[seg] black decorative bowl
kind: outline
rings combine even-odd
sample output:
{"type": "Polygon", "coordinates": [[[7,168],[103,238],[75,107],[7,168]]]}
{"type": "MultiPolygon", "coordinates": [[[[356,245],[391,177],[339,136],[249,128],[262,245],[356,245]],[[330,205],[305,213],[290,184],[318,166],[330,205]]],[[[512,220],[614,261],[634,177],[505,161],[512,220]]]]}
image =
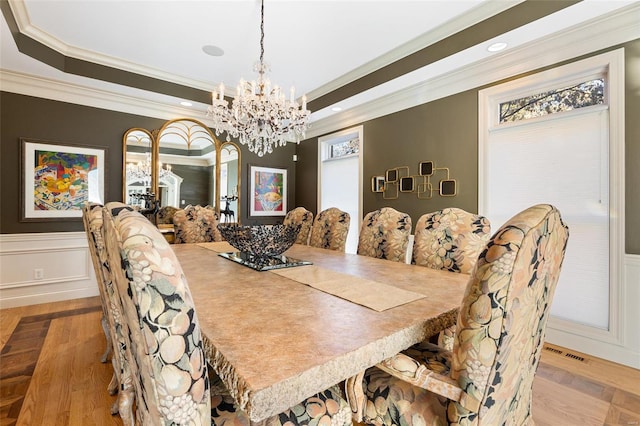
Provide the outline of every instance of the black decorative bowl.
{"type": "Polygon", "coordinates": [[[258,258],[266,258],[278,256],[291,247],[295,242],[300,229],[300,225],[282,225],[284,224],[246,226],[218,224],[218,228],[226,241],[240,252],[249,254],[258,258]]]}

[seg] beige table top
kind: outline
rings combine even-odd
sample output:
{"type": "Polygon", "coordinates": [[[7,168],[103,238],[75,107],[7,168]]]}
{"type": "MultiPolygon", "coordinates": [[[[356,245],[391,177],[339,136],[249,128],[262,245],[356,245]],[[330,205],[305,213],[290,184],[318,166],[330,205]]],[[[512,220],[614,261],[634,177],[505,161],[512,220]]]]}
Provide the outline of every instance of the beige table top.
{"type": "Polygon", "coordinates": [[[268,271],[259,272],[221,257],[214,251],[192,244],[180,244],[173,247],[183,269],[193,296],[208,358],[240,406],[255,422],[283,411],[306,398],[362,371],[453,324],[468,279],[466,275],[304,246],[295,244],[286,254],[299,259],[312,261],[313,265],[423,294],[424,298],[381,312],[359,305],[268,271]]]}

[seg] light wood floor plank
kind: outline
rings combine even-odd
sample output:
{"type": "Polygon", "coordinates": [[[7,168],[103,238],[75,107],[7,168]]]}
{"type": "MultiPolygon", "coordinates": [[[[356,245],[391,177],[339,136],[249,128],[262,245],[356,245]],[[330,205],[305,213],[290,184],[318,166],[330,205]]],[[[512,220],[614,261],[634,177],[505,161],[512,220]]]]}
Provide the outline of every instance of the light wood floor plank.
{"type": "MultiPolygon", "coordinates": [[[[0,337],[2,361],[0,365],[0,425],[99,425],[112,426],[123,425],[119,417],[110,415],[110,408],[116,397],[108,394],[107,389],[113,370],[110,362],[104,364],[99,361],[106,344],[100,324],[101,313],[99,297],[71,301],[0,310],[0,337]]],[[[533,416],[537,426],[627,426],[640,425],[640,371],[552,345],[545,345],[553,350],[544,350],[534,384],[533,416]]]]}
{"type": "Polygon", "coordinates": [[[603,425],[609,409],[609,403],[582,393],[578,391],[541,377],[536,377],[534,382],[533,405],[532,410],[534,420],[537,426],[579,425],[586,426],[599,426],[603,425]]]}

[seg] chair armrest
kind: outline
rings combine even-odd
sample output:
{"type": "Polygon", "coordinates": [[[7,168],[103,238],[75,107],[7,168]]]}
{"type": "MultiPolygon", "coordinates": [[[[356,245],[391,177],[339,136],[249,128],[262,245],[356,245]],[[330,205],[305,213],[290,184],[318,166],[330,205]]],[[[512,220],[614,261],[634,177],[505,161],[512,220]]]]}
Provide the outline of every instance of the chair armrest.
{"type": "Polygon", "coordinates": [[[376,367],[397,378],[413,385],[427,390],[457,402],[466,409],[472,412],[479,412],[480,401],[468,394],[460,388],[457,382],[449,377],[440,374],[428,369],[425,365],[410,357],[404,354],[400,353],[377,364],[376,367]]]}
{"type": "Polygon", "coordinates": [[[362,423],[366,400],[363,389],[363,380],[365,371],[362,371],[354,376],[346,379],[345,382],[345,392],[346,398],[350,406],[352,413],[352,417],[355,422],[362,423]]]}

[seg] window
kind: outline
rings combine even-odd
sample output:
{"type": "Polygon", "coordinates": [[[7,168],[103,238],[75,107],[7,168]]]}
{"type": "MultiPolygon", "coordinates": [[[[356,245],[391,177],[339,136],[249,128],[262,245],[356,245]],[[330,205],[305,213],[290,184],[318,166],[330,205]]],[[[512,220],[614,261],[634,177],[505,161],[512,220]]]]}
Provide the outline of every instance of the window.
{"type": "Polygon", "coordinates": [[[604,78],[597,78],[567,87],[560,88],[504,102],[499,105],[499,123],[512,122],[529,119],[559,112],[567,111],[588,106],[597,105],[601,105],[605,103],[604,95],[605,83],[604,78]]]}
{"type": "Polygon", "coordinates": [[[334,143],[330,145],[330,149],[329,158],[334,159],[356,154],[360,153],[359,152],[359,138],[354,138],[349,140],[340,142],[334,143]]]}

